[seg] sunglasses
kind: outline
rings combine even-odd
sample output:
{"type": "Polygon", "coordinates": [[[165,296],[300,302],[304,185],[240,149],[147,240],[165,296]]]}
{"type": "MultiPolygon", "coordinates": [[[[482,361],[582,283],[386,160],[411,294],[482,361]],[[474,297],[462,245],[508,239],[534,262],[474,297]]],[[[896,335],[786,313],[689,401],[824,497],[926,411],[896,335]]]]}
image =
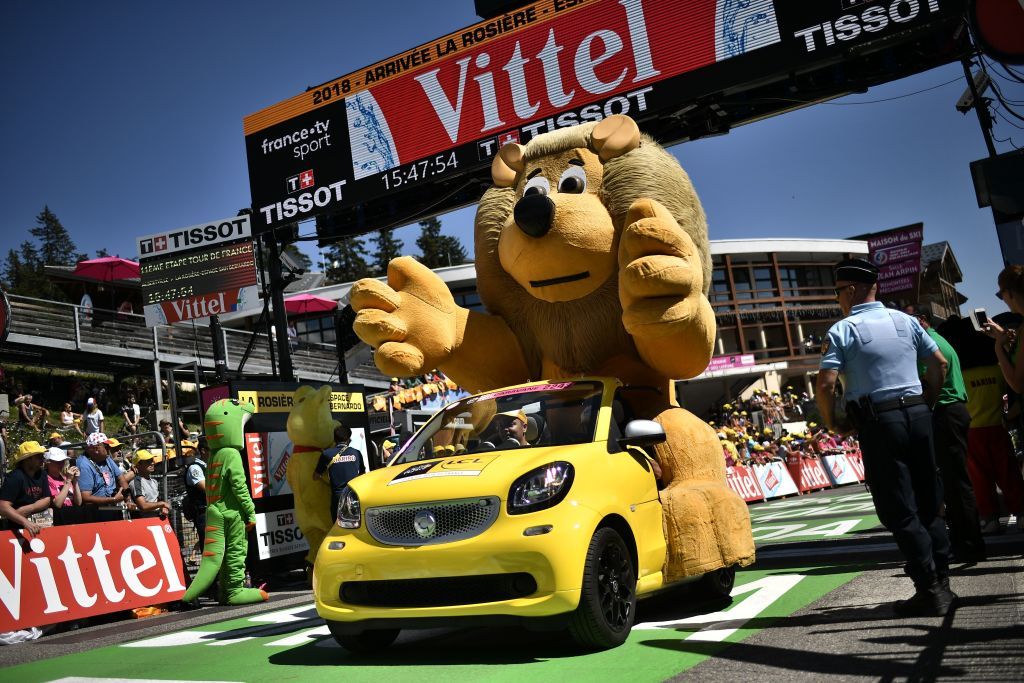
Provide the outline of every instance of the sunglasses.
{"type": "Polygon", "coordinates": [[[846,285],[842,286],[834,287],[834,292],[837,299],[845,289],[846,290],[854,285],[846,285]]]}

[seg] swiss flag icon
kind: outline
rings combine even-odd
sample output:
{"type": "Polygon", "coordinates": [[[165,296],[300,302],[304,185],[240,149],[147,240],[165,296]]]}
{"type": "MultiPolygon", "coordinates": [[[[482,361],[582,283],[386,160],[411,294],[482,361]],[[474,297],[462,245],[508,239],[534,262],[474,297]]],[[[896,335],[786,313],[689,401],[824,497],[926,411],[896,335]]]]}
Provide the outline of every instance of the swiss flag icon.
{"type": "Polygon", "coordinates": [[[167,240],[166,236],[160,236],[153,239],[153,251],[162,251],[166,250],[167,246],[167,240]]]}
{"type": "Polygon", "coordinates": [[[314,185],[314,175],[312,170],[306,170],[299,174],[299,183],[300,189],[311,187],[314,185]]]}
{"type": "Polygon", "coordinates": [[[512,130],[501,134],[498,137],[498,148],[510,143],[519,143],[520,139],[519,130],[512,130]]]}

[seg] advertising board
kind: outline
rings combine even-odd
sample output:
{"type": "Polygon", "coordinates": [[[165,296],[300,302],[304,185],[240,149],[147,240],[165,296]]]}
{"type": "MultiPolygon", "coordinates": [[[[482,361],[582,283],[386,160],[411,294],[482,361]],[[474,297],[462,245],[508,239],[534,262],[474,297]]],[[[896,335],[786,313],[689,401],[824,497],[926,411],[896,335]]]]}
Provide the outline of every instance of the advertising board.
{"type": "Polygon", "coordinates": [[[731,489],[746,502],[754,502],[764,500],[764,495],[760,489],[756,475],[752,469],[741,465],[726,467],[727,482],[731,489]]]}
{"type": "Polygon", "coordinates": [[[260,306],[256,261],[252,238],[251,222],[248,216],[240,216],[138,238],[141,283],[146,325],[152,326],[196,319],[229,312],[249,310],[260,306]]]}
{"type": "MultiPolygon", "coordinates": [[[[894,0],[808,3],[795,0],[688,0],[541,0],[504,15],[483,21],[313,88],[243,119],[251,190],[259,231],[321,214],[333,214],[378,198],[394,198],[487,168],[500,146],[511,141],[526,143],[537,134],[625,113],[640,121],[682,113],[702,97],[759,81],[786,80],[796,71],[849,58],[851,48],[864,52],[870,44],[889,45],[917,30],[958,17],[964,3],[957,0],[894,0]]],[[[358,225],[333,231],[335,237],[384,226],[358,225]]]]}
{"type": "Polygon", "coordinates": [[[857,483],[859,480],[856,471],[848,459],[845,453],[822,454],[821,459],[823,467],[827,473],[829,478],[834,486],[857,483]]]}
{"type": "Polygon", "coordinates": [[[280,557],[299,552],[305,553],[309,547],[296,520],[293,508],[267,513],[257,513],[256,518],[256,535],[259,558],[263,560],[280,557]]]}
{"type": "Polygon", "coordinates": [[[769,499],[800,493],[785,464],[778,461],[773,461],[765,464],[755,464],[751,466],[755,474],[760,489],[765,499],[769,499]]]}
{"type": "Polygon", "coordinates": [[[47,527],[31,540],[20,532],[0,531],[0,631],[4,632],[78,619],[171,601],[180,598],[185,592],[180,548],[174,530],[167,522],[156,519],[138,519],[129,521],[47,527]]]}
{"type": "Polygon", "coordinates": [[[866,236],[869,252],[869,260],[879,268],[878,283],[878,295],[893,297],[904,292],[909,300],[916,301],[921,267],[921,250],[923,238],[923,224],[919,223],[866,236]]]}

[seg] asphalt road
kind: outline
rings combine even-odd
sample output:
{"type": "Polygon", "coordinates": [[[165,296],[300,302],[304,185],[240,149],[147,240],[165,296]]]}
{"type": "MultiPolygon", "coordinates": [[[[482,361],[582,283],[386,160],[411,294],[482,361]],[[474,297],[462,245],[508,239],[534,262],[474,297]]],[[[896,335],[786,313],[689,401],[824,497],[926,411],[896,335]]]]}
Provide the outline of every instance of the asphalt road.
{"type": "Polygon", "coordinates": [[[281,679],[366,681],[481,680],[645,681],[680,680],[930,680],[948,678],[991,680],[1024,680],[1024,534],[1012,532],[989,538],[989,560],[975,565],[955,565],[952,586],[961,597],[958,608],[944,619],[896,619],[889,603],[913,593],[894,544],[878,523],[863,487],[850,487],[751,506],[759,561],[739,573],[731,604],[706,604],[687,590],[665,593],[639,604],[636,629],[622,647],[594,654],[578,650],[566,637],[507,628],[449,629],[405,633],[383,656],[355,657],[336,646],[317,616],[306,591],[275,592],[267,605],[237,608],[205,607],[194,611],[92,627],[0,649],[3,679],[22,682],[83,678],[248,681],[281,679]]]}

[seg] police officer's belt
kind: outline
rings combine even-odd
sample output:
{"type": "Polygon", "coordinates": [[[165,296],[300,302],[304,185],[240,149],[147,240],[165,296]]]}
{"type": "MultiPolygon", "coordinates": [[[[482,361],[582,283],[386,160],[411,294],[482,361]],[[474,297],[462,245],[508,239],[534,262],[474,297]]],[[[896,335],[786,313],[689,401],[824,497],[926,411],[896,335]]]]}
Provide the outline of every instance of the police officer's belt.
{"type": "Polygon", "coordinates": [[[879,402],[872,401],[872,407],[876,413],[889,411],[901,408],[919,405],[924,405],[926,402],[922,395],[912,395],[879,402]]]}

